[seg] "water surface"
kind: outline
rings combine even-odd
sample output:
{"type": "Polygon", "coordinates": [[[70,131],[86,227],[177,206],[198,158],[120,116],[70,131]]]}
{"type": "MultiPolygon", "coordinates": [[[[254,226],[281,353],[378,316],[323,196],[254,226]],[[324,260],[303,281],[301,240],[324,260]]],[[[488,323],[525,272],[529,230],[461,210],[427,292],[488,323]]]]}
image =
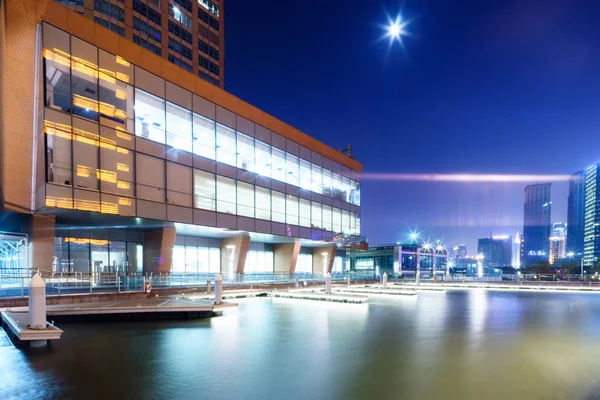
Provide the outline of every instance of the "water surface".
{"type": "Polygon", "coordinates": [[[16,349],[0,332],[0,399],[68,399],[371,399],[600,399],[600,295],[559,293],[515,293],[472,290],[441,293],[421,293],[416,297],[371,297],[369,304],[355,305],[261,298],[240,301],[239,309],[226,311],[225,316],[206,320],[117,323],[62,324],[64,337],[47,349],[16,349]]]}

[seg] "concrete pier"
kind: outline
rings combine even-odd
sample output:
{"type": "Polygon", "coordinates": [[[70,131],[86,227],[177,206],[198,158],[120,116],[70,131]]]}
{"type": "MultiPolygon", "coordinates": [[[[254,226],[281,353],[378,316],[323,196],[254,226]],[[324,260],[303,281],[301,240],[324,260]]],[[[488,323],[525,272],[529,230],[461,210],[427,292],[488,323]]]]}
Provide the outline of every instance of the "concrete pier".
{"type": "Polygon", "coordinates": [[[59,340],[63,331],[55,326],[47,322],[43,328],[33,329],[29,327],[30,314],[26,309],[21,311],[6,311],[1,313],[2,321],[2,326],[12,340],[16,344],[28,344],[35,348],[41,345],[46,345],[48,340],[59,340]]]}

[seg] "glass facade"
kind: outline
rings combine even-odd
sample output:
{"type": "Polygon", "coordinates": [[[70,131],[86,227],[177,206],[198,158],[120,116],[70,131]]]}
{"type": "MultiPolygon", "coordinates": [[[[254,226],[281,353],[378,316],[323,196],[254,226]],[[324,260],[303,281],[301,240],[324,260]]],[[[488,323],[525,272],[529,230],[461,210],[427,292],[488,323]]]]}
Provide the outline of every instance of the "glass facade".
{"type": "Polygon", "coordinates": [[[358,174],[307,149],[303,152],[301,146],[146,72],[124,60],[44,23],[43,31],[44,81],[44,129],[46,140],[46,182],[46,206],[131,216],[135,216],[139,200],[191,208],[321,230],[355,237],[360,235],[360,184],[354,179],[358,174]],[[190,157],[188,163],[180,162],[186,157],[190,157]],[[178,155],[172,159],[166,153],[178,155]]]}
{"type": "Polygon", "coordinates": [[[214,274],[220,272],[221,259],[220,248],[216,247],[210,247],[190,245],[175,245],[173,249],[172,268],[172,273],[187,273],[214,274]]]}

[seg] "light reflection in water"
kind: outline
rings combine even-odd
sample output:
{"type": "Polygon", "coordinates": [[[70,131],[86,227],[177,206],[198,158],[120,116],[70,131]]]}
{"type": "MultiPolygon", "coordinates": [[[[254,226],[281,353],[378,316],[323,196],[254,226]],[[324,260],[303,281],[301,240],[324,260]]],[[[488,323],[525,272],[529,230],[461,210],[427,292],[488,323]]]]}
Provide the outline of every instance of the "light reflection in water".
{"type": "Polygon", "coordinates": [[[422,292],[414,300],[375,296],[368,305],[327,304],[311,301],[259,299],[240,300],[240,310],[227,310],[224,316],[209,320],[90,324],[64,324],[65,336],[47,351],[17,350],[0,334],[0,399],[23,398],[139,398],[216,399],[359,399],[364,398],[465,399],[548,398],[585,399],[600,394],[600,384],[596,372],[600,367],[600,348],[595,345],[600,335],[600,296],[587,294],[540,293],[509,293],[474,291],[449,291],[444,294],[422,292]]]}

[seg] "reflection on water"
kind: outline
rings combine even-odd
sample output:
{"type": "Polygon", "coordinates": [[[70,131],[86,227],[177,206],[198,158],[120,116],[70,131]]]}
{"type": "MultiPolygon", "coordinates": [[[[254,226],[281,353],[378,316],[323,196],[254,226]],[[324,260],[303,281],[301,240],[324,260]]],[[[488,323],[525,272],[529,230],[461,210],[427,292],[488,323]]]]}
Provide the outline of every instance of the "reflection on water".
{"type": "Polygon", "coordinates": [[[227,310],[224,316],[208,320],[88,324],[62,324],[65,332],[62,340],[43,350],[21,350],[14,348],[4,335],[0,333],[0,399],[100,398],[189,399],[396,399],[590,399],[599,396],[600,342],[600,296],[591,294],[489,292],[474,290],[422,293],[417,296],[395,298],[372,296],[368,305],[333,304],[279,299],[243,299],[238,310],[227,310]]]}

